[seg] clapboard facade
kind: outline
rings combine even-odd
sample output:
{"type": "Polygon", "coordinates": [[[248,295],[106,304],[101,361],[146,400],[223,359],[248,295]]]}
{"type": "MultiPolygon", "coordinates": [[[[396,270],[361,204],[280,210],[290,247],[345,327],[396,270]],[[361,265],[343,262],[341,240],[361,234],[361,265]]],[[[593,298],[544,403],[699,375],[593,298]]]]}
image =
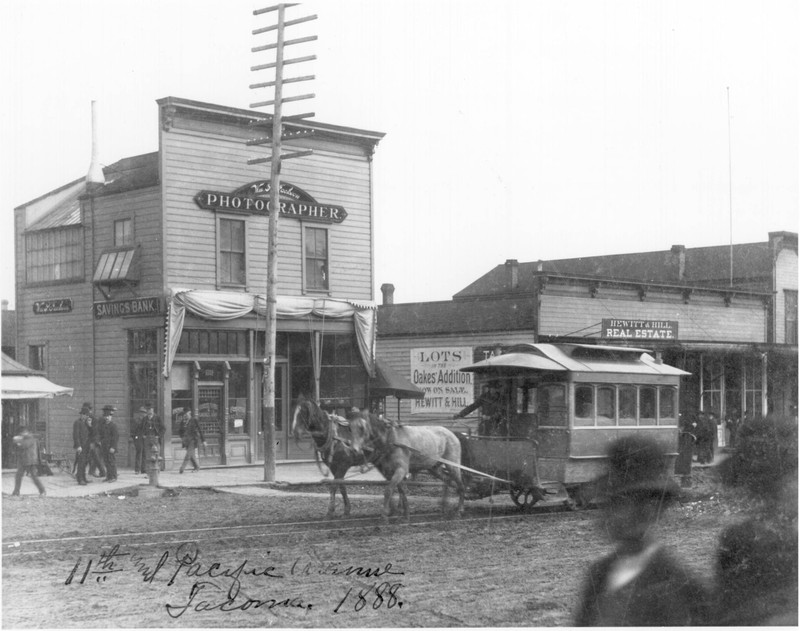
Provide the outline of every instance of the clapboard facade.
{"type": "MultiPolygon", "coordinates": [[[[464,364],[451,358],[456,351],[477,361],[505,345],[523,342],[564,342],[634,346],[649,350],[667,363],[692,373],[682,382],[681,411],[688,414],[699,409],[715,412],[719,418],[733,421],[773,413],[791,416],[797,411],[797,233],[774,232],[766,242],[688,249],[679,245],[665,251],[522,263],[509,259],[454,295],[452,302],[393,304],[393,286],[387,285],[379,316],[378,357],[431,395],[433,390],[448,392],[448,383],[433,383],[464,364]],[[437,323],[448,320],[456,324],[449,332],[437,323]],[[437,369],[429,371],[423,369],[427,357],[437,369]]],[[[479,393],[473,390],[438,409],[420,408],[420,402],[404,401],[400,408],[411,421],[448,423],[463,403],[471,403],[479,393]]]]}
{"type": "MultiPolygon", "coordinates": [[[[248,165],[248,160],[269,155],[268,145],[248,145],[246,141],[264,136],[272,122],[258,121],[251,111],[169,97],[158,101],[158,150],[104,167],[102,181],[78,180],[15,209],[17,256],[18,349],[56,381],[75,388],[73,401],[54,400],[41,407],[47,419],[45,442],[50,451],[72,452],[72,424],[83,401],[93,402],[97,414],[105,403],[117,406],[121,460],[132,465],[131,422],[145,402],[153,402],[167,429],[162,447],[166,467],[176,466],[183,456],[176,420],[186,407],[196,410],[208,442],[200,458],[207,464],[248,463],[263,458],[261,423],[269,212],[269,165],[248,165]]],[[[313,154],[283,162],[278,227],[278,323],[276,369],[277,458],[297,457],[288,441],[289,402],[301,394],[316,398],[333,409],[366,404],[374,349],[372,157],[382,133],[304,121],[284,125],[284,152],[313,150],[313,154]]]]}

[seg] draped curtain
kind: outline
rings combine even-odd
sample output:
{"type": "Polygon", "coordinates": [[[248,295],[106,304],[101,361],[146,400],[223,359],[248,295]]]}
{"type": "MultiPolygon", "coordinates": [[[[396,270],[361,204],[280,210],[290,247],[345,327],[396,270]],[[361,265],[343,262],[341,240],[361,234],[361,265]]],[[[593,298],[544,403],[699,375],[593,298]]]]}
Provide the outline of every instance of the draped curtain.
{"type": "MultiPolygon", "coordinates": [[[[171,291],[168,302],[165,331],[165,357],[162,376],[168,378],[182,332],[186,312],[208,320],[221,321],[236,319],[253,312],[266,317],[267,305],[265,296],[245,293],[208,290],[176,290],[171,291]]],[[[376,306],[373,302],[326,298],[298,297],[277,297],[276,311],[278,319],[298,319],[310,315],[323,318],[352,318],[363,363],[369,375],[374,377],[374,349],[376,329],[376,306]]]]}

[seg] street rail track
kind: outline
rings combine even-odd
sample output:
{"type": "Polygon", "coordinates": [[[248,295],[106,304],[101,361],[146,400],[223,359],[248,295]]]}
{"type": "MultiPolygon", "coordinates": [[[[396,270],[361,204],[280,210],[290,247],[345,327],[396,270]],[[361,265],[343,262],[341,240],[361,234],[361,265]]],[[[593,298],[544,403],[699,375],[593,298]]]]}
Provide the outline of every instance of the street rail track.
{"type": "Polygon", "coordinates": [[[488,524],[552,517],[575,511],[556,510],[552,507],[534,508],[524,512],[512,507],[467,509],[470,514],[460,518],[450,515],[443,515],[440,511],[412,514],[408,522],[394,517],[387,525],[379,516],[340,518],[332,520],[273,522],[150,531],[97,534],[50,538],[2,540],[2,557],[9,558],[20,555],[50,555],[62,552],[72,554],[90,550],[94,552],[103,546],[126,545],[141,547],[170,545],[187,542],[223,544],[230,541],[240,544],[246,539],[267,541],[278,539],[285,542],[289,539],[301,540],[309,536],[322,534],[333,536],[342,533],[384,534],[386,530],[435,527],[444,525],[453,528],[483,523],[488,524]]]}

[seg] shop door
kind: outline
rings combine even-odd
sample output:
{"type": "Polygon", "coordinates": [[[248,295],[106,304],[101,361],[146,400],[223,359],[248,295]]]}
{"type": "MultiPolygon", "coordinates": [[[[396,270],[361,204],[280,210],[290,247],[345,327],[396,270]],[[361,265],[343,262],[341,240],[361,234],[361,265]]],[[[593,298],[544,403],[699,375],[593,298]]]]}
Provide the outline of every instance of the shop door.
{"type": "MultiPolygon", "coordinates": [[[[291,435],[291,413],[288,395],[287,363],[277,363],[275,373],[275,439],[276,443],[275,452],[277,460],[308,458],[310,453],[298,450],[291,435]]],[[[258,459],[263,461],[264,455],[263,416],[264,386],[262,377],[261,366],[257,366],[256,373],[262,386],[257,389],[257,399],[259,426],[256,449],[258,459]]]]}
{"type": "Polygon", "coordinates": [[[200,445],[198,449],[201,465],[209,465],[224,464],[223,456],[224,452],[224,390],[222,385],[208,385],[200,383],[198,389],[198,418],[207,446],[200,445]]]}

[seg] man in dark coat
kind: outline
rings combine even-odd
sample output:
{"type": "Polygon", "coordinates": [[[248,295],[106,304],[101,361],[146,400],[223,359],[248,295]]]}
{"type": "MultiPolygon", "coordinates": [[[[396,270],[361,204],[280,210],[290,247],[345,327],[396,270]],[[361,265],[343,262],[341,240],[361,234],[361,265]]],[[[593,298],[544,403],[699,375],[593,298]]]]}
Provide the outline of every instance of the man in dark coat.
{"type": "Polygon", "coordinates": [[[40,496],[46,496],[45,489],[38,476],[37,469],[39,463],[38,442],[35,436],[31,433],[27,427],[22,427],[19,434],[13,437],[13,441],[18,450],[18,454],[19,462],[15,477],[15,484],[12,496],[20,496],[21,483],[25,473],[29,474],[33,482],[39,491],[40,496]]]}
{"type": "Polygon", "coordinates": [[[186,454],[178,473],[183,473],[186,466],[190,463],[193,465],[194,471],[198,471],[200,468],[197,458],[197,449],[199,444],[206,444],[202,430],[197,419],[193,414],[192,409],[187,409],[181,421],[179,431],[182,441],[182,445],[186,450],[186,454]]]}
{"type": "Polygon", "coordinates": [[[666,475],[664,453],[654,441],[637,436],[626,436],[613,443],[609,451],[608,472],[601,484],[606,496],[603,517],[603,528],[617,545],[615,551],[591,565],[583,587],[575,620],[575,626],[692,626],[707,624],[710,608],[710,595],[704,586],[697,580],[653,538],[652,531],[665,502],[678,493],[677,485],[666,475]]]}
{"type": "Polygon", "coordinates": [[[88,403],[84,403],[81,409],[79,418],[73,423],[73,436],[74,448],[76,452],[76,478],[79,485],[87,485],[86,472],[92,440],[91,429],[91,412],[92,406],[88,403]]]}
{"type": "Polygon", "coordinates": [[[106,405],[103,409],[103,416],[100,421],[98,427],[98,431],[102,455],[105,463],[106,475],[105,481],[112,482],[117,480],[116,455],[118,444],[118,431],[112,417],[117,408],[111,405],[106,405]]]}

